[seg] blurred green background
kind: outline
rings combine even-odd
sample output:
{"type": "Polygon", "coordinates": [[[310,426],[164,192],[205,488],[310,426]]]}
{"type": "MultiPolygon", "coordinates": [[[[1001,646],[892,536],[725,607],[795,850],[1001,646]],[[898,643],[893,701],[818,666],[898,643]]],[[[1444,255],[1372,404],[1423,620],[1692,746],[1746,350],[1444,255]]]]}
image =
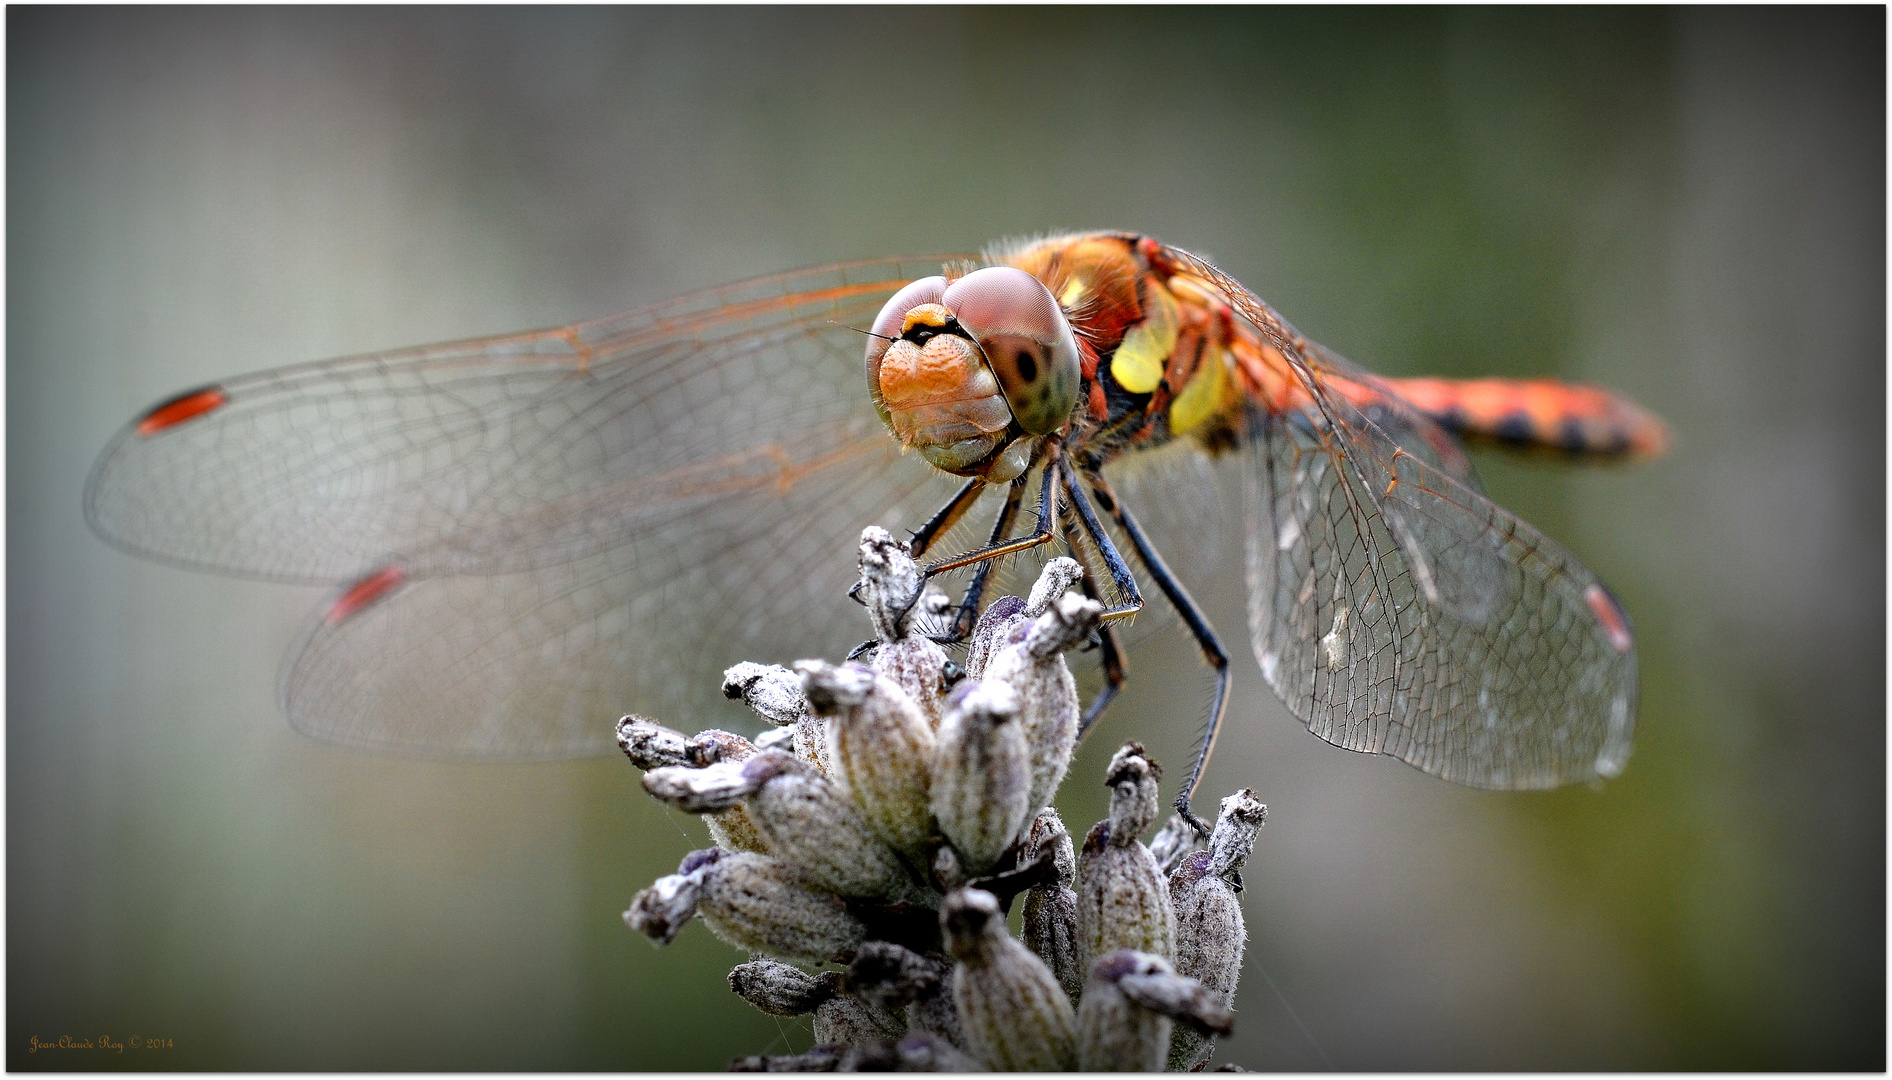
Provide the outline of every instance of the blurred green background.
{"type": "MultiPolygon", "coordinates": [[[[1585,471],[1481,458],[1489,489],[1611,581],[1638,625],[1644,680],[1637,749],[1625,776],[1599,789],[1502,796],[1455,789],[1393,761],[1348,755],[1309,736],[1272,700],[1240,647],[1236,704],[1204,794],[1254,786],[1273,810],[1247,874],[1248,964],[1222,1060],[1262,1069],[1885,1068],[1885,11],[967,10],[80,10],[7,10],[7,1063],[14,1069],[718,1069],[734,1054],[807,1048],[809,1025],[763,1018],[728,992],[721,975],[741,957],[696,926],[658,952],[619,921],[630,896],[706,839],[697,823],[656,807],[622,759],[498,767],[371,756],[303,740],[275,712],[274,672],[318,591],[224,580],[135,561],[88,534],[78,498],[94,454],[133,412],[176,390],[261,366],[570,321],[748,276],[841,258],[976,247],[1001,236],[1073,228],[1134,228],[1213,256],[1315,337],[1383,373],[1563,375],[1625,390],[1673,423],[1675,451],[1650,467],[1585,471]],[[169,1038],[165,1050],[27,1053],[29,1037],[169,1038]]],[[[1077,827],[1099,815],[1103,758],[1132,734],[1180,773],[1191,728],[1162,695],[1201,691],[1185,649],[1160,632],[1132,659],[1139,683],[1080,758],[1061,802],[1077,827]]],[[[1244,624],[1236,543],[1192,582],[1234,645],[1244,624]]]]}

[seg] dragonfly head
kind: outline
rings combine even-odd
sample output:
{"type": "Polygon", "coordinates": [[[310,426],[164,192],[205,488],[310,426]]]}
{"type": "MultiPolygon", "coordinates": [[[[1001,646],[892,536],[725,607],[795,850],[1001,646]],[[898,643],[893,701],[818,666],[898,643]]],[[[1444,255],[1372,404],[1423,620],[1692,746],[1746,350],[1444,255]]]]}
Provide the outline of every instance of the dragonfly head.
{"type": "Polygon", "coordinates": [[[1079,351],[1068,320],[1046,287],[1026,271],[1004,266],[983,268],[960,278],[931,277],[909,283],[889,300],[876,319],[865,358],[869,385],[877,410],[895,436],[941,470],[998,483],[1017,477],[1030,464],[1032,441],[1063,427],[1076,405],[1081,382],[1079,351]]]}

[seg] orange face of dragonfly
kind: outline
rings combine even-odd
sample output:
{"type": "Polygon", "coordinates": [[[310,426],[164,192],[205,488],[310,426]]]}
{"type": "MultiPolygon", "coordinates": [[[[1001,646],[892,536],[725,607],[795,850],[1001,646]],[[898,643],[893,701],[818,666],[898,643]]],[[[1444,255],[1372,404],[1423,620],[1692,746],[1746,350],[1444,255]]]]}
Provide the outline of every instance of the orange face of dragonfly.
{"type": "MultiPolygon", "coordinates": [[[[1662,425],[1619,396],[1547,381],[1381,380],[1305,338],[1242,284],[1190,254],[1129,232],[1064,237],[997,250],[976,270],[963,260],[874,260],[765,278],[574,326],[323,362],[243,376],[172,398],[135,418],[103,452],[86,487],[86,516],[98,534],[131,551],[171,563],[270,580],[334,585],[281,675],[283,709],[299,730],[344,743],[411,752],[536,759],[611,750],[611,719],[628,710],[671,716],[720,708],[720,671],[733,662],[843,653],[861,637],[856,615],[832,602],[854,581],[846,557],[866,524],[911,528],[930,538],[990,495],[1008,532],[1034,469],[1042,473],[1040,543],[1050,548],[1082,528],[1125,542],[1203,647],[1225,689],[1227,654],[1158,551],[1194,543],[1211,522],[1193,520],[1168,537],[1141,527],[1105,476],[1121,455],[1179,442],[1232,464],[1243,480],[1250,642],[1264,679],[1316,735],[1347,748],[1393,755],[1460,784],[1533,788],[1612,775],[1628,756],[1637,691],[1632,629],[1619,603],[1581,563],[1483,495],[1459,440],[1469,436],[1587,456],[1637,456],[1661,449],[1662,425]],[[969,479],[956,496],[939,487],[941,472],[969,479]],[[871,327],[863,383],[858,328],[871,327]]],[[[1136,590],[1124,564],[1089,567],[1093,587],[1136,590]]]]}

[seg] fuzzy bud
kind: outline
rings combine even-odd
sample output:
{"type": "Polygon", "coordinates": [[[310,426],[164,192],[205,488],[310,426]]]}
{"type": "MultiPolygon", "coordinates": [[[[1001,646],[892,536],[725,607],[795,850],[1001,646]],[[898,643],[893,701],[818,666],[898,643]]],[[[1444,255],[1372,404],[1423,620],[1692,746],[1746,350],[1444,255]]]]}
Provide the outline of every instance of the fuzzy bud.
{"type": "Polygon", "coordinates": [[[1145,758],[1140,745],[1131,741],[1114,754],[1106,778],[1112,793],[1110,818],[1091,829],[1079,860],[1077,888],[1080,935],[1087,967],[1103,954],[1123,948],[1169,957],[1174,955],[1175,921],[1168,886],[1149,851],[1136,837],[1155,819],[1160,768],[1145,758]]]}
{"type": "Polygon", "coordinates": [[[930,799],[940,830],[960,856],[959,868],[974,878],[989,869],[1011,845],[1026,819],[1032,777],[1029,752],[1015,693],[1006,683],[966,683],[954,694],[939,731],[935,751],[930,799]]]}
{"type": "Polygon", "coordinates": [[[794,753],[814,764],[823,771],[827,771],[825,725],[808,707],[800,676],[784,667],[743,662],[725,670],[722,688],[725,697],[741,700],[769,723],[793,729],[794,753]]]}
{"type": "Polygon", "coordinates": [[[681,766],[687,763],[685,751],[686,737],[679,732],[649,719],[634,715],[624,715],[615,728],[619,747],[636,767],[647,772],[654,769],[681,766]]]}
{"type": "Polygon", "coordinates": [[[788,1017],[805,1015],[841,992],[842,980],[840,973],[832,971],[811,975],[792,965],[765,958],[758,958],[736,966],[727,976],[731,990],[757,1009],[769,1015],[788,1017]]]}
{"type": "Polygon", "coordinates": [[[658,946],[668,945],[696,913],[702,890],[701,866],[691,866],[691,860],[701,852],[693,852],[684,859],[684,866],[678,874],[663,877],[637,894],[623,916],[628,926],[651,939],[658,946]]]}
{"type": "Polygon", "coordinates": [[[1085,978],[1079,932],[1076,893],[1072,890],[1076,869],[1074,845],[1055,809],[1047,807],[1037,816],[1022,838],[1019,862],[1033,861],[1041,850],[1048,848],[1053,852],[1056,881],[1027,889],[1022,915],[1024,944],[1047,964],[1069,999],[1075,1003],[1080,999],[1085,978]]]}
{"type": "Polygon", "coordinates": [[[735,807],[755,789],[755,782],[744,775],[743,762],[727,761],[704,767],[670,767],[655,769],[645,774],[642,782],[646,791],[654,797],[687,813],[702,814],[721,812],[735,807]]]}
{"type": "Polygon", "coordinates": [[[952,965],[886,941],[868,941],[861,946],[846,973],[845,985],[848,992],[872,1008],[893,1014],[904,1010],[908,1026],[931,1033],[956,1044],[964,1041],[952,999],[952,965]]]}
{"type": "Polygon", "coordinates": [[[767,856],[747,852],[729,853],[715,852],[719,857],[703,868],[696,910],[706,925],[722,940],[742,950],[813,963],[827,962],[859,946],[866,931],[838,897],[809,890],[782,864],[767,856]]]}
{"type": "Polygon", "coordinates": [[[817,1043],[843,1043],[857,1048],[897,1040],[907,1032],[904,1015],[884,1013],[848,996],[839,995],[824,1002],[814,1010],[814,1035],[817,1043]]]}
{"type": "Polygon", "coordinates": [[[811,764],[783,751],[764,751],[742,765],[742,778],[753,787],[747,801],[747,812],[767,844],[767,849],[808,886],[844,897],[887,898],[905,896],[913,892],[911,879],[891,848],[875,834],[855,804],[834,783],[811,764]]]}
{"type": "Polygon", "coordinates": [[[723,762],[742,762],[753,756],[759,749],[745,737],[718,729],[707,729],[686,740],[685,753],[688,764],[699,768],[723,762]]]}
{"type": "Polygon", "coordinates": [[[1137,1072],[1161,1072],[1174,1023],[1169,1016],[1146,1009],[1125,995],[1120,984],[1127,977],[1173,974],[1167,962],[1160,957],[1123,948],[1104,955],[1091,968],[1078,1015],[1079,1068],[1086,1072],[1132,1071],[1137,1072]]]}
{"type": "Polygon", "coordinates": [[[954,998],[967,1048],[987,1066],[998,1071],[1062,1071],[1076,1065],[1075,1014],[1050,971],[1041,960],[1007,934],[997,899],[978,889],[960,889],[946,896],[940,917],[949,952],[957,962],[954,971],[954,998]]]}
{"type": "Polygon", "coordinates": [[[985,668],[985,682],[1006,682],[1019,696],[1019,715],[1024,719],[1032,763],[1032,782],[1027,815],[1047,806],[1066,773],[1076,738],[1080,713],[1075,683],[1061,653],[1087,639],[1096,630],[1103,608],[1094,601],[1067,592],[1026,628],[1024,639],[999,649],[985,668]]]}
{"type": "Polygon", "coordinates": [[[936,594],[926,594],[924,571],[911,556],[908,546],[893,539],[885,530],[871,526],[862,532],[859,564],[861,577],[852,595],[866,606],[879,645],[871,659],[871,667],[906,690],[931,728],[937,729],[943,713],[949,657],[936,642],[916,631],[932,606],[923,601],[943,599],[936,594]]]}
{"type": "Polygon", "coordinates": [[[830,717],[828,756],[831,775],[853,799],[878,835],[920,865],[926,865],[926,844],[932,830],[928,793],[935,744],[934,733],[908,694],[892,681],[856,664],[835,666],[816,660],[798,662],[808,700],[815,713],[830,717]]]}
{"type": "Polygon", "coordinates": [[[965,669],[971,679],[982,680],[991,658],[1001,649],[1014,643],[1014,634],[1027,622],[1023,615],[1024,602],[1015,596],[1002,596],[989,604],[976,623],[968,642],[965,669]]]}

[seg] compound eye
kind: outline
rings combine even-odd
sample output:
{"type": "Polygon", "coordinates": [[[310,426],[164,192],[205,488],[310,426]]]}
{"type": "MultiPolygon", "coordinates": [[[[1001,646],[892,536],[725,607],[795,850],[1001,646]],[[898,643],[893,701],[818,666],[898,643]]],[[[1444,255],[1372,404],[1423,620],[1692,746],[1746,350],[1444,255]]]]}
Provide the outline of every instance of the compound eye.
{"type": "Polygon", "coordinates": [[[944,292],[943,303],[978,343],[997,379],[1019,426],[1030,435],[1045,435],[1060,429],[1076,406],[1081,380],[1081,360],[1067,319],[1046,287],[1031,274],[1013,267],[988,267],[953,282],[944,292]]]}

